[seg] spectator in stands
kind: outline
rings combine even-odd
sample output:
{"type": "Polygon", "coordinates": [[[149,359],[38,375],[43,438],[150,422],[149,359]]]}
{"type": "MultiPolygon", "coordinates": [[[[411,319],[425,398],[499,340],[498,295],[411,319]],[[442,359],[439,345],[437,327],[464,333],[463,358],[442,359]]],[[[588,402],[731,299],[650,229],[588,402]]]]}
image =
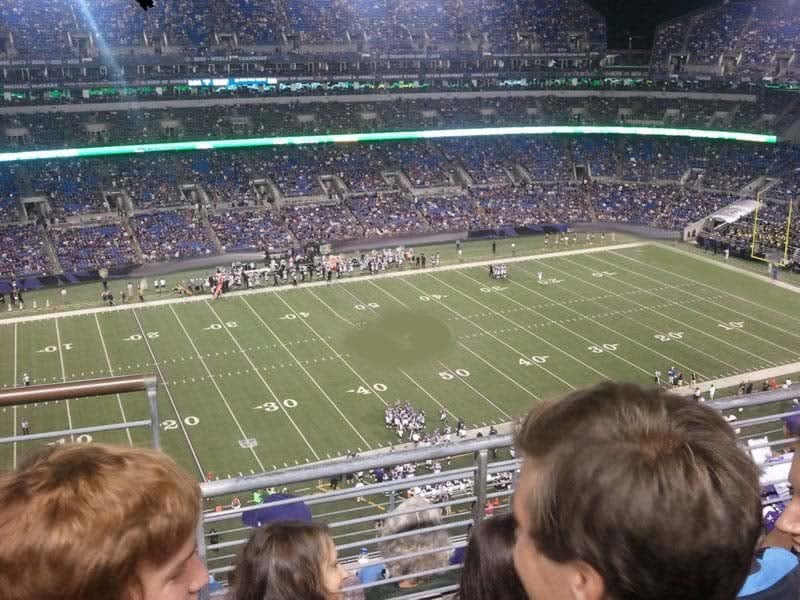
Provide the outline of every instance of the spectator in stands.
{"type": "Polygon", "coordinates": [[[513,558],[516,523],[512,514],[507,513],[484,520],[471,534],[467,549],[460,583],[459,600],[486,600],[495,598],[505,600],[525,600],[527,596],[521,582],[514,569],[513,558]]]}
{"type": "Polygon", "coordinates": [[[271,523],[256,530],[240,554],[234,572],[229,600],[331,600],[341,598],[341,587],[348,573],[338,562],[336,548],[326,526],[295,521],[271,523]]]}
{"type": "Polygon", "coordinates": [[[437,575],[416,576],[416,573],[447,568],[449,560],[449,551],[436,549],[449,547],[449,538],[447,532],[442,530],[429,531],[426,529],[441,525],[441,512],[422,497],[412,497],[400,503],[394,511],[388,514],[380,531],[380,536],[390,536],[419,530],[419,535],[408,535],[380,542],[379,546],[388,570],[390,578],[404,578],[399,581],[367,589],[366,600],[380,600],[402,594],[407,594],[436,589],[457,584],[457,574],[452,571],[437,575]],[[398,557],[418,553],[424,553],[410,558],[394,559],[398,557]]]}
{"type": "Polygon", "coordinates": [[[195,532],[199,517],[200,493],[198,484],[169,457],[154,450],[95,444],[76,444],[51,447],[29,459],[17,469],[0,476],[0,587],[4,598],[10,593],[17,600],[192,600],[208,582],[208,572],[196,553],[195,532]]]}
{"type": "Polygon", "coordinates": [[[656,600],[720,600],[734,598],[747,577],[761,528],[761,505],[756,464],[737,446],[735,434],[721,415],[704,404],[634,384],[606,382],[571,394],[561,401],[541,404],[527,417],[518,434],[515,446],[526,457],[514,500],[514,511],[519,527],[514,556],[515,565],[530,598],[580,598],[589,599],[618,598],[656,600]]]}

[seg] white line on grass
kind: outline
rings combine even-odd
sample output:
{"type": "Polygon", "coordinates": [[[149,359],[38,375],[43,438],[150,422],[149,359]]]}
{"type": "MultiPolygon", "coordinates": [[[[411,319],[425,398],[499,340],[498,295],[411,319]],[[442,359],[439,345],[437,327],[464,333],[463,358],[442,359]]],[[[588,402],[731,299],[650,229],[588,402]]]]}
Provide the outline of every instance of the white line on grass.
{"type": "MultiPolygon", "coordinates": [[[[160,306],[181,302],[195,302],[207,300],[207,295],[195,296],[157,300],[151,300],[143,304],[129,304],[61,312],[0,319],[0,326],[17,323],[45,320],[60,316],[75,316],[126,310],[135,310],[160,306]]],[[[648,242],[633,242],[602,247],[581,249],[554,252],[542,256],[542,258],[554,258],[565,256],[580,255],[612,250],[621,250],[643,246],[648,242]]],[[[227,293],[226,297],[244,296],[273,293],[279,294],[293,288],[293,286],[285,287],[269,287],[241,290],[227,293]]],[[[368,275],[344,278],[332,283],[321,280],[304,283],[299,286],[304,289],[316,287],[357,283],[368,275]]],[[[465,263],[434,267],[439,272],[465,268],[485,266],[496,263],[497,259],[465,263]]],[[[423,273],[420,271],[397,271],[381,274],[380,278],[405,277],[412,276],[423,273]]],[[[513,263],[534,260],[537,255],[527,255],[502,259],[506,263],[513,263]]]]}
{"type": "MultiPolygon", "coordinates": [[[[18,324],[14,323],[14,347],[13,382],[15,389],[17,386],[18,353],[18,324]]],[[[13,410],[13,419],[14,429],[12,435],[17,436],[17,405],[14,405],[13,410]]],[[[13,444],[13,467],[17,468],[17,443],[16,440],[13,444]]]]}
{"type": "Polygon", "coordinates": [[[491,400],[472,385],[463,377],[457,373],[457,371],[452,369],[441,361],[437,361],[440,365],[446,369],[446,371],[450,373],[459,380],[466,386],[482,398],[489,404],[502,414],[502,415],[508,419],[513,418],[509,414],[498,406],[491,400]]]}
{"type": "Polygon", "coordinates": [[[367,445],[368,449],[372,449],[371,445],[344,414],[337,405],[309,372],[298,358],[289,349],[280,338],[261,316],[253,308],[243,297],[242,299],[250,310],[281,346],[291,357],[311,382],[327,400],[334,409],[342,418],[363,443],[367,445]]]}
{"type": "MultiPolygon", "coordinates": [[[[461,342],[457,342],[459,346],[465,349],[513,384],[520,389],[537,400],[542,400],[538,396],[497,367],[475,352],[461,342]]],[[[388,297],[409,310],[412,308],[405,302],[394,296],[371,280],[368,282],[375,287],[388,297]]]]}
{"type": "Polygon", "coordinates": [[[222,329],[226,331],[231,339],[236,345],[255,373],[262,382],[272,396],[276,403],[288,419],[314,456],[316,460],[320,460],[320,457],[284,406],[282,401],[275,393],[258,368],[249,356],[236,338],[230,331],[230,329],[224,326],[224,322],[210,303],[206,300],[206,304],[220,324],[223,325],[222,329]]]}
{"type": "MultiPolygon", "coordinates": [[[[562,349],[557,345],[531,331],[523,325],[501,314],[489,306],[476,299],[457,288],[440,279],[434,275],[430,275],[434,280],[469,299],[481,306],[485,309],[507,321],[528,335],[541,341],[552,348],[556,351],[566,356],[597,374],[605,380],[611,380],[609,376],[592,367],[580,359],[562,349]]],[[[569,385],[574,389],[574,386],[569,385]]]]}
{"type": "MultiPolygon", "coordinates": [[[[355,324],[346,318],[341,315],[321,298],[310,289],[306,290],[313,296],[329,310],[338,318],[346,323],[351,326],[355,326],[355,324]]],[[[344,287],[340,288],[348,292],[352,297],[357,298],[344,287]]]]}
{"type": "MultiPolygon", "coordinates": [[[[66,382],[66,376],[60,332],[59,325],[59,319],[55,318],[55,326],[57,338],[58,350],[59,357],[62,376],[62,382],[66,382]]],[[[70,407],[70,400],[66,398],[65,403],[68,420],[68,426],[71,431],[73,428],[73,424],[70,407]]],[[[74,434],[70,434],[70,440],[74,442],[74,434]]]]}
{"type": "MultiPolygon", "coordinates": [[[[688,366],[641,343],[634,339],[629,337],[614,329],[609,327],[590,316],[585,315],[564,304],[559,304],[561,307],[581,316],[584,319],[588,320],[620,337],[641,347],[650,352],[668,360],[674,364],[685,368],[689,371],[691,371],[688,366]]],[[[516,285],[552,302],[553,300],[532,288],[522,284],[510,278],[510,284],[516,285]]],[[[588,299],[580,294],[566,288],[561,288],[573,295],[584,300],[595,302],[593,299],[588,299]]],[[[519,267],[520,270],[533,276],[532,272],[528,271],[523,268],[519,267]]],[[[708,377],[696,370],[697,374],[704,378],[708,377]]]]}
{"type": "MultiPolygon", "coordinates": [[[[511,418],[506,412],[499,408],[496,404],[461,377],[457,376],[458,380],[465,384],[469,388],[473,390],[476,394],[483,398],[486,402],[508,418],[511,418]]],[[[381,314],[371,307],[370,308],[369,303],[363,302],[359,297],[355,295],[349,290],[342,288],[345,291],[358,302],[367,307],[372,312],[377,315],[381,314]]],[[[431,395],[407,373],[401,369],[400,370],[403,374],[413,382],[429,396],[433,399],[431,395]]],[[[389,296],[406,308],[409,308],[405,303],[390,295],[384,290],[378,286],[375,286],[389,296]]],[[[440,362],[445,369],[450,370],[447,366],[440,362]]],[[[434,401],[441,407],[441,403],[434,399],[434,401]]],[[[454,416],[449,410],[447,412],[454,416]]],[[[370,281],[374,286],[374,282],[370,281]]]]}
{"type": "MultiPolygon", "coordinates": [[[[724,304],[720,303],[715,305],[735,314],[756,322],[785,334],[796,338],[800,338],[800,334],[789,331],[781,327],[754,317],[751,313],[744,313],[734,309],[724,304]]],[[[676,285],[667,283],[662,280],[657,280],[668,287],[704,301],[705,297],[692,293],[687,290],[679,288],[676,285]]],[[[738,300],[747,302],[751,304],[756,304],[707,284],[699,284],[707,288],[712,290],[717,293],[722,293],[738,300]]],[[[609,263],[624,271],[630,272],[649,279],[653,279],[636,270],[623,268],[616,263],[609,263]]],[[[672,272],[653,265],[646,265],[673,276],[683,278],[683,277],[672,272]]],[[[645,264],[640,261],[615,252],[609,253],[637,263],[645,264]]],[[[759,304],[758,307],[769,310],[769,308],[759,304]]],[[[784,317],[783,313],[777,313],[784,317]]]]}
{"type": "MultiPolygon", "coordinates": [[[[722,269],[733,271],[745,276],[756,279],[763,283],[780,287],[794,293],[800,293],[800,287],[778,280],[772,280],[749,270],[738,267],[732,264],[718,261],[691,252],[680,248],[675,248],[657,243],[656,247],[674,252],[679,253],[695,260],[712,264],[722,269]]],[[[730,292],[723,292],[728,295],[739,300],[765,309],[780,315],[785,318],[800,322],[800,318],[775,309],[765,307],[754,301],[741,297],[730,292]]],[[[703,283],[683,275],[672,273],[675,276],[699,285],[711,287],[703,283]]]]}
{"type": "MultiPolygon", "coordinates": [[[[661,314],[653,307],[647,306],[630,299],[630,297],[619,293],[613,292],[591,281],[583,279],[571,272],[562,270],[550,264],[546,268],[554,270],[569,278],[572,278],[584,284],[589,285],[603,291],[607,295],[621,299],[637,306],[644,310],[653,312],[660,316],[666,316],[661,314]]],[[[618,311],[618,315],[645,329],[655,332],[659,332],[660,330],[643,323],[624,313],[624,311],[618,311]]],[[[740,370],[736,366],[726,362],[715,356],[705,355],[735,371],[740,370]]],[[[687,347],[693,352],[699,352],[698,349],[681,340],[675,340],[677,344],[687,347]]],[[[606,306],[595,299],[593,301],[601,306],[606,306]]],[[[521,269],[525,272],[533,275],[532,272],[521,269]]]]}
{"type": "Polygon", "coordinates": [[[420,384],[412,377],[401,368],[399,368],[399,371],[425,394],[436,404],[442,409],[446,411],[452,418],[457,420],[457,416],[452,412],[448,408],[442,404],[432,395],[420,384]]]}
{"type": "MultiPolygon", "coordinates": [[[[187,432],[182,415],[178,409],[171,392],[168,383],[164,377],[148,338],[136,311],[132,312],[139,328],[140,334],[148,349],[159,376],[159,379],[163,386],[177,419],[199,472],[203,480],[207,482],[206,473],[201,464],[199,458],[187,432]]],[[[161,427],[160,423],[155,426],[161,427]]]]}
{"type": "MultiPolygon", "coordinates": [[[[98,315],[95,313],[94,317],[102,346],[107,363],[109,373],[111,377],[114,377],[114,373],[104,338],[100,325],[98,315]]],[[[123,421],[123,422],[127,422],[127,418],[121,400],[119,392],[116,396],[123,421]]],[[[133,442],[130,430],[130,428],[125,429],[130,446],[133,446],[133,442]]]]}
{"type": "MultiPolygon", "coordinates": [[[[664,283],[662,281],[630,269],[620,266],[616,263],[609,261],[592,257],[602,263],[639,277],[660,283],[664,283]]],[[[737,331],[743,334],[775,347],[783,352],[787,349],[783,346],[749,332],[745,329],[737,331]]],[[[697,310],[684,306],[685,309],[702,317],[710,320],[717,324],[719,323],[719,319],[697,310]]],[[[625,283],[636,288],[640,287],[626,282],[625,283]]],[[[666,302],[674,303],[674,301],[668,300],[666,302]]],[[[647,292],[652,295],[657,296],[651,292],[647,292]]],[[[721,306],[714,304],[715,307],[721,306]]],[[[757,321],[757,319],[750,319],[757,321]]],[[[777,364],[773,362],[772,365],[777,364]]]]}
{"type": "MultiPolygon", "coordinates": [[[[526,305],[501,292],[496,293],[526,310],[544,318],[569,333],[593,345],[598,343],[569,328],[526,305]]],[[[651,372],[639,366],[625,358],[616,352],[608,354],[644,373],[650,377],[651,372]]],[[[464,277],[481,285],[485,284],[461,271],[457,272],[464,277]]],[[[565,308],[571,309],[560,303],[556,304],[561,308],[565,308]]],[[[534,292],[543,297],[549,301],[547,297],[534,292]]],[[[581,316],[577,311],[572,311],[581,316]]]]}
{"type": "MultiPolygon", "coordinates": [[[[749,351],[744,349],[737,345],[726,341],[702,330],[698,327],[693,329],[700,334],[711,338],[722,344],[729,346],[741,353],[747,354],[769,365],[776,366],[775,362],[766,359],[749,351]]],[[[590,272],[595,272],[593,268],[574,261],[568,258],[564,258],[567,262],[590,272]]],[[[679,324],[683,327],[687,327],[685,323],[664,313],[653,311],[664,318],[679,324]]],[[[616,281],[635,289],[643,290],[644,289],[617,278],[616,281]]],[[[634,301],[630,300],[633,304],[639,304],[634,301]]],[[[681,304],[676,305],[683,308],[681,304]]]]}
{"type": "MultiPolygon", "coordinates": [[[[376,390],[346,361],[344,357],[329,344],[326,339],[317,332],[308,322],[306,318],[301,318],[293,308],[283,299],[282,295],[278,294],[275,297],[279,299],[292,313],[296,315],[311,332],[330,349],[330,350],[367,388],[372,390],[375,395],[385,406],[389,405],[383,398],[380,392],[376,390]]],[[[246,299],[243,300],[247,303],[246,299]]]]}
{"type": "MultiPolygon", "coordinates": [[[[235,414],[226,397],[222,391],[216,380],[217,378],[213,375],[194,342],[174,308],[174,306],[170,306],[170,309],[194,351],[204,369],[207,373],[212,384],[214,386],[238,429],[243,440],[251,438],[244,430],[235,414]]],[[[265,471],[265,467],[255,451],[255,448],[251,446],[249,449],[262,471],[265,471]]],[[[223,329],[228,330],[223,324],[223,329]]]]}
{"type": "MultiPolygon", "coordinates": [[[[410,283],[403,278],[401,281],[421,294],[430,296],[432,300],[465,321],[508,348],[513,352],[523,358],[529,360],[530,356],[516,349],[490,331],[485,329],[467,317],[461,315],[442,301],[435,298],[420,288],[410,283]]],[[[545,367],[538,363],[534,363],[536,366],[564,384],[571,389],[578,389],[545,367]]]]}

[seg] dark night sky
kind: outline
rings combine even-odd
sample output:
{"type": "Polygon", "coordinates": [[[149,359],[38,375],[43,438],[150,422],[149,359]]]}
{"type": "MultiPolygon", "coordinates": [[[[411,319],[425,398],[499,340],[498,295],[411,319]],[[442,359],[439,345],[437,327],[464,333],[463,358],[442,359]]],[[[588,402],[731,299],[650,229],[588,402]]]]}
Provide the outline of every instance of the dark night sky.
{"type": "Polygon", "coordinates": [[[634,36],[642,36],[643,39],[633,39],[633,48],[650,48],[656,26],[661,23],[706,5],[711,4],[714,0],[585,0],[588,4],[606,17],[608,25],[609,47],[615,49],[627,48],[627,29],[634,36]]]}

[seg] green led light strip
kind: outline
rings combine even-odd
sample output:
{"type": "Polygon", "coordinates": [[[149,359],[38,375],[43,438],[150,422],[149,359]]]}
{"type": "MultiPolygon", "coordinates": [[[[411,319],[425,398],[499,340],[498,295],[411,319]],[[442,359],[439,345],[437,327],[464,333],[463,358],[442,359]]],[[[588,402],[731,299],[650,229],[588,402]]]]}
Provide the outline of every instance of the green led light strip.
{"type": "Polygon", "coordinates": [[[598,134],[681,137],[704,139],[731,140],[764,143],[777,143],[777,136],[737,132],[671,128],[608,126],[520,126],[511,127],[365,133],[259,138],[143,144],[0,153],[0,162],[69,158],[77,158],[191,150],[206,150],[293,145],[435,139],[459,137],[566,134],[598,134]]]}

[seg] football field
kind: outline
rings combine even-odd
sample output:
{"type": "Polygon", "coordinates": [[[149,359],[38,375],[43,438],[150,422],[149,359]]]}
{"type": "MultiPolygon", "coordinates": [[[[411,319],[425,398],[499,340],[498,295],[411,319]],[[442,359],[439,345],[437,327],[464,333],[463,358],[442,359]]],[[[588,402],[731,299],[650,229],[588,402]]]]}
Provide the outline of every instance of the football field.
{"type": "MultiPolygon", "coordinates": [[[[384,426],[384,407],[400,400],[426,412],[430,431],[444,409],[451,424],[462,417],[470,428],[509,421],[537,402],[607,378],[651,382],[655,370],[680,369],[687,382],[694,371],[700,381],[715,380],[800,361],[800,298],[796,293],[658,244],[642,243],[510,260],[507,281],[490,279],[486,264],[421,269],[289,288],[253,290],[214,300],[207,297],[0,320],[0,386],[19,386],[26,372],[34,384],[143,373],[158,374],[163,447],[201,479],[239,476],[388,447],[398,438],[384,426]]],[[[22,434],[20,423],[27,419],[32,433],[143,419],[149,417],[143,393],[3,409],[0,415],[0,437],[22,434]]],[[[82,435],[76,441],[104,441],[147,446],[150,436],[146,428],[82,435]]],[[[12,466],[46,440],[0,445],[0,466],[12,466]]]]}

